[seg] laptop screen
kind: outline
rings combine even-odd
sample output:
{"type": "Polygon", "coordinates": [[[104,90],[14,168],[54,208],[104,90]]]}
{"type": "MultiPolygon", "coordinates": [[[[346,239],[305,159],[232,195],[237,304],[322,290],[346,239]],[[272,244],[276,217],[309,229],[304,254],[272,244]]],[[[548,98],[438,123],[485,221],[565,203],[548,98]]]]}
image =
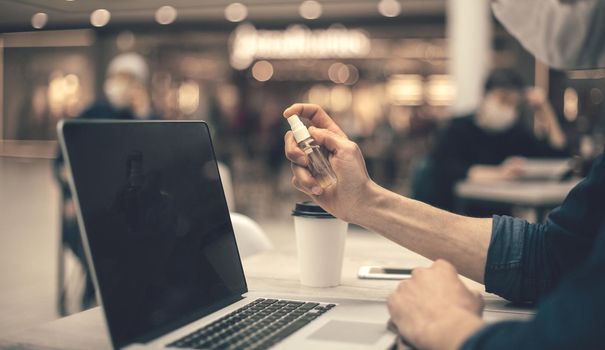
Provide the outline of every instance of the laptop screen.
{"type": "Polygon", "coordinates": [[[100,293],[114,346],[119,347],[156,336],[217,310],[239,298],[247,289],[245,280],[216,163],[207,125],[202,122],[162,122],[76,121],[64,123],[62,130],[64,145],[71,168],[86,234],[100,293]]]}

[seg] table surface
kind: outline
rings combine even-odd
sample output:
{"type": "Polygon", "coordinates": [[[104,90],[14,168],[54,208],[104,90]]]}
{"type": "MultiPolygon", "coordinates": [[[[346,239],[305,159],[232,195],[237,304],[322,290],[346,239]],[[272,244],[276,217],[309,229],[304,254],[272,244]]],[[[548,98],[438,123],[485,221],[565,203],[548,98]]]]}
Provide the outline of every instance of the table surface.
{"type": "Polygon", "coordinates": [[[536,207],[551,207],[558,206],[566,197],[569,192],[580,180],[574,179],[561,182],[553,181],[513,181],[491,182],[478,182],[462,181],[456,184],[455,189],[455,194],[458,198],[489,201],[516,205],[536,207]]]}
{"type": "MultiPolygon", "coordinates": [[[[363,265],[376,265],[398,267],[428,266],[430,261],[376,234],[357,228],[350,228],[346,244],[341,286],[331,288],[314,288],[301,286],[298,280],[296,253],[293,225],[291,222],[261,224],[274,244],[274,249],[244,259],[243,263],[249,291],[263,291],[304,296],[314,296],[376,300],[383,300],[397,287],[398,281],[362,280],[357,278],[357,269],[363,265]]],[[[100,308],[95,308],[90,310],[11,334],[0,339],[0,348],[5,349],[111,349],[107,331],[100,308]]],[[[508,312],[529,315],[530,311],[508,307],[505,301],[494,295],[485,293],[482,285],[464,278],[464,282],[471,288],[482,292],[486,301],[486,309],[498,312],[508,312]]]]}

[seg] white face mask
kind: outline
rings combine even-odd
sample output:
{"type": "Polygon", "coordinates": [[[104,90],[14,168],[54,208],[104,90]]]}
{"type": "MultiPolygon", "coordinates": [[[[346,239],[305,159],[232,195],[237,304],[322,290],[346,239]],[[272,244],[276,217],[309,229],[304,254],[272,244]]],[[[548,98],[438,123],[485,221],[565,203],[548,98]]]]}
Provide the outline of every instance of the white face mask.
{"type": "Polygon", "coordinates": [[[130,107],[130,96],[128,92],[130,88],[130,84],[126,81],[117,79],[112,79],[110,78],[105,81],[104,88],[104,92],[110,104],[115,108],[119,110],[124,109],[130,107]]]}
{"type": "Polygon", "coordinates": [[[552,67],[562,69],[605,67],[605,0],[583,0],[568,2],[561,2],[557,0],[492,0],[492,7],[494,14],[506,29],[518,39],[525,48],[541,61],[552,67]]]}
{"type": "Polygon", "coordinates": [[[487,98],[483,103],[476,117],[476,122],[478,126],[487,131],[492,132],[501,132],[511,129],[517,120],[518,115],[515,107],[504,105],[496,101],[487,98]]]}

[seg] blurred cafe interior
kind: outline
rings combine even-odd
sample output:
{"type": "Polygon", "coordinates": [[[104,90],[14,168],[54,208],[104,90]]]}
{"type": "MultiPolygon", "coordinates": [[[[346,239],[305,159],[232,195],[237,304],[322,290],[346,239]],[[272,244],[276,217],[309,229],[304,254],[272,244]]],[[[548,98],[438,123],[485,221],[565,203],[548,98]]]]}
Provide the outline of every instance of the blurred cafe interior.
{"type": "MultiPolygon", "coordinates": [[[[158,120],[204,120],[209,124],[217,157],[225,169],[230,189],[227,193],[230,210],[246,215],[264,227],[291,221],[292,204],[307,197],[292,187],[290,163],[284,156],[284,135],[289,128],[281,113],[295,101],[321,105],[362,150],[370,176],[378,184],[406,196],[415,196],[422,167],[453,119],[474,113],[482,104],[486,79],[493,70],[515,71],[527,88],[539,92],[550,107],[566,140],[565,154],[554,161],[535,162],[536,172],[560,174],[556,179],[531,179],[530,185],[585,176],[589,164],[605,144],[605,69],[557,71],[536,60],[492,17],[487,0],[247,0],[239,2],[220,0],[132,0],[124,1],[76,0],[0,0],[0,311],[0,335],[81,310],[78,296],[85,289],[86,279],[73,277],[85,273],[76,253],[69,249],[62,237],[68,205],[55,169],[58,150],[56,125],[62,119],[80,118],[94,103],[107,100],[107,79],[114,57],[135,54],[147,65],[141,75],[147,110],[158,120]],[[57,309],[57,299],[69,298],[57,309]]],[[[512,198],[505,209],[534,221],[543,220],[543,212],[557,205],[530,205],[512,198]]],[[[538,138],[543,137],[532,107],[517,108],[520,125],[538,138]]],[[[480,206],[482,215],[495,213],[503,208],[473,200],[473,206],[480,206]]],[[[456,206],[449,210],[465,212],[465,196],[461,186],[456,206]]]]}

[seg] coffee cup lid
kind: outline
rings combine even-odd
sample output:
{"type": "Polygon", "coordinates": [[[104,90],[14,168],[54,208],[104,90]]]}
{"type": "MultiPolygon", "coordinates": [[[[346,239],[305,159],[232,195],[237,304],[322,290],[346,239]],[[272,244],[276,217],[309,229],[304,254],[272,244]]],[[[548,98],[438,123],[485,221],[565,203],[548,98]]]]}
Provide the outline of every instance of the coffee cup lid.
{"type": "Polygon", "coordinates": [[[304,201],[302,202],[296,202],[295,208],[292,212],[292,216],[310,217],[315,218],[335,218],[334,216],[327,212],[322,208],[318,205],[311,201],[304,201]]]}

